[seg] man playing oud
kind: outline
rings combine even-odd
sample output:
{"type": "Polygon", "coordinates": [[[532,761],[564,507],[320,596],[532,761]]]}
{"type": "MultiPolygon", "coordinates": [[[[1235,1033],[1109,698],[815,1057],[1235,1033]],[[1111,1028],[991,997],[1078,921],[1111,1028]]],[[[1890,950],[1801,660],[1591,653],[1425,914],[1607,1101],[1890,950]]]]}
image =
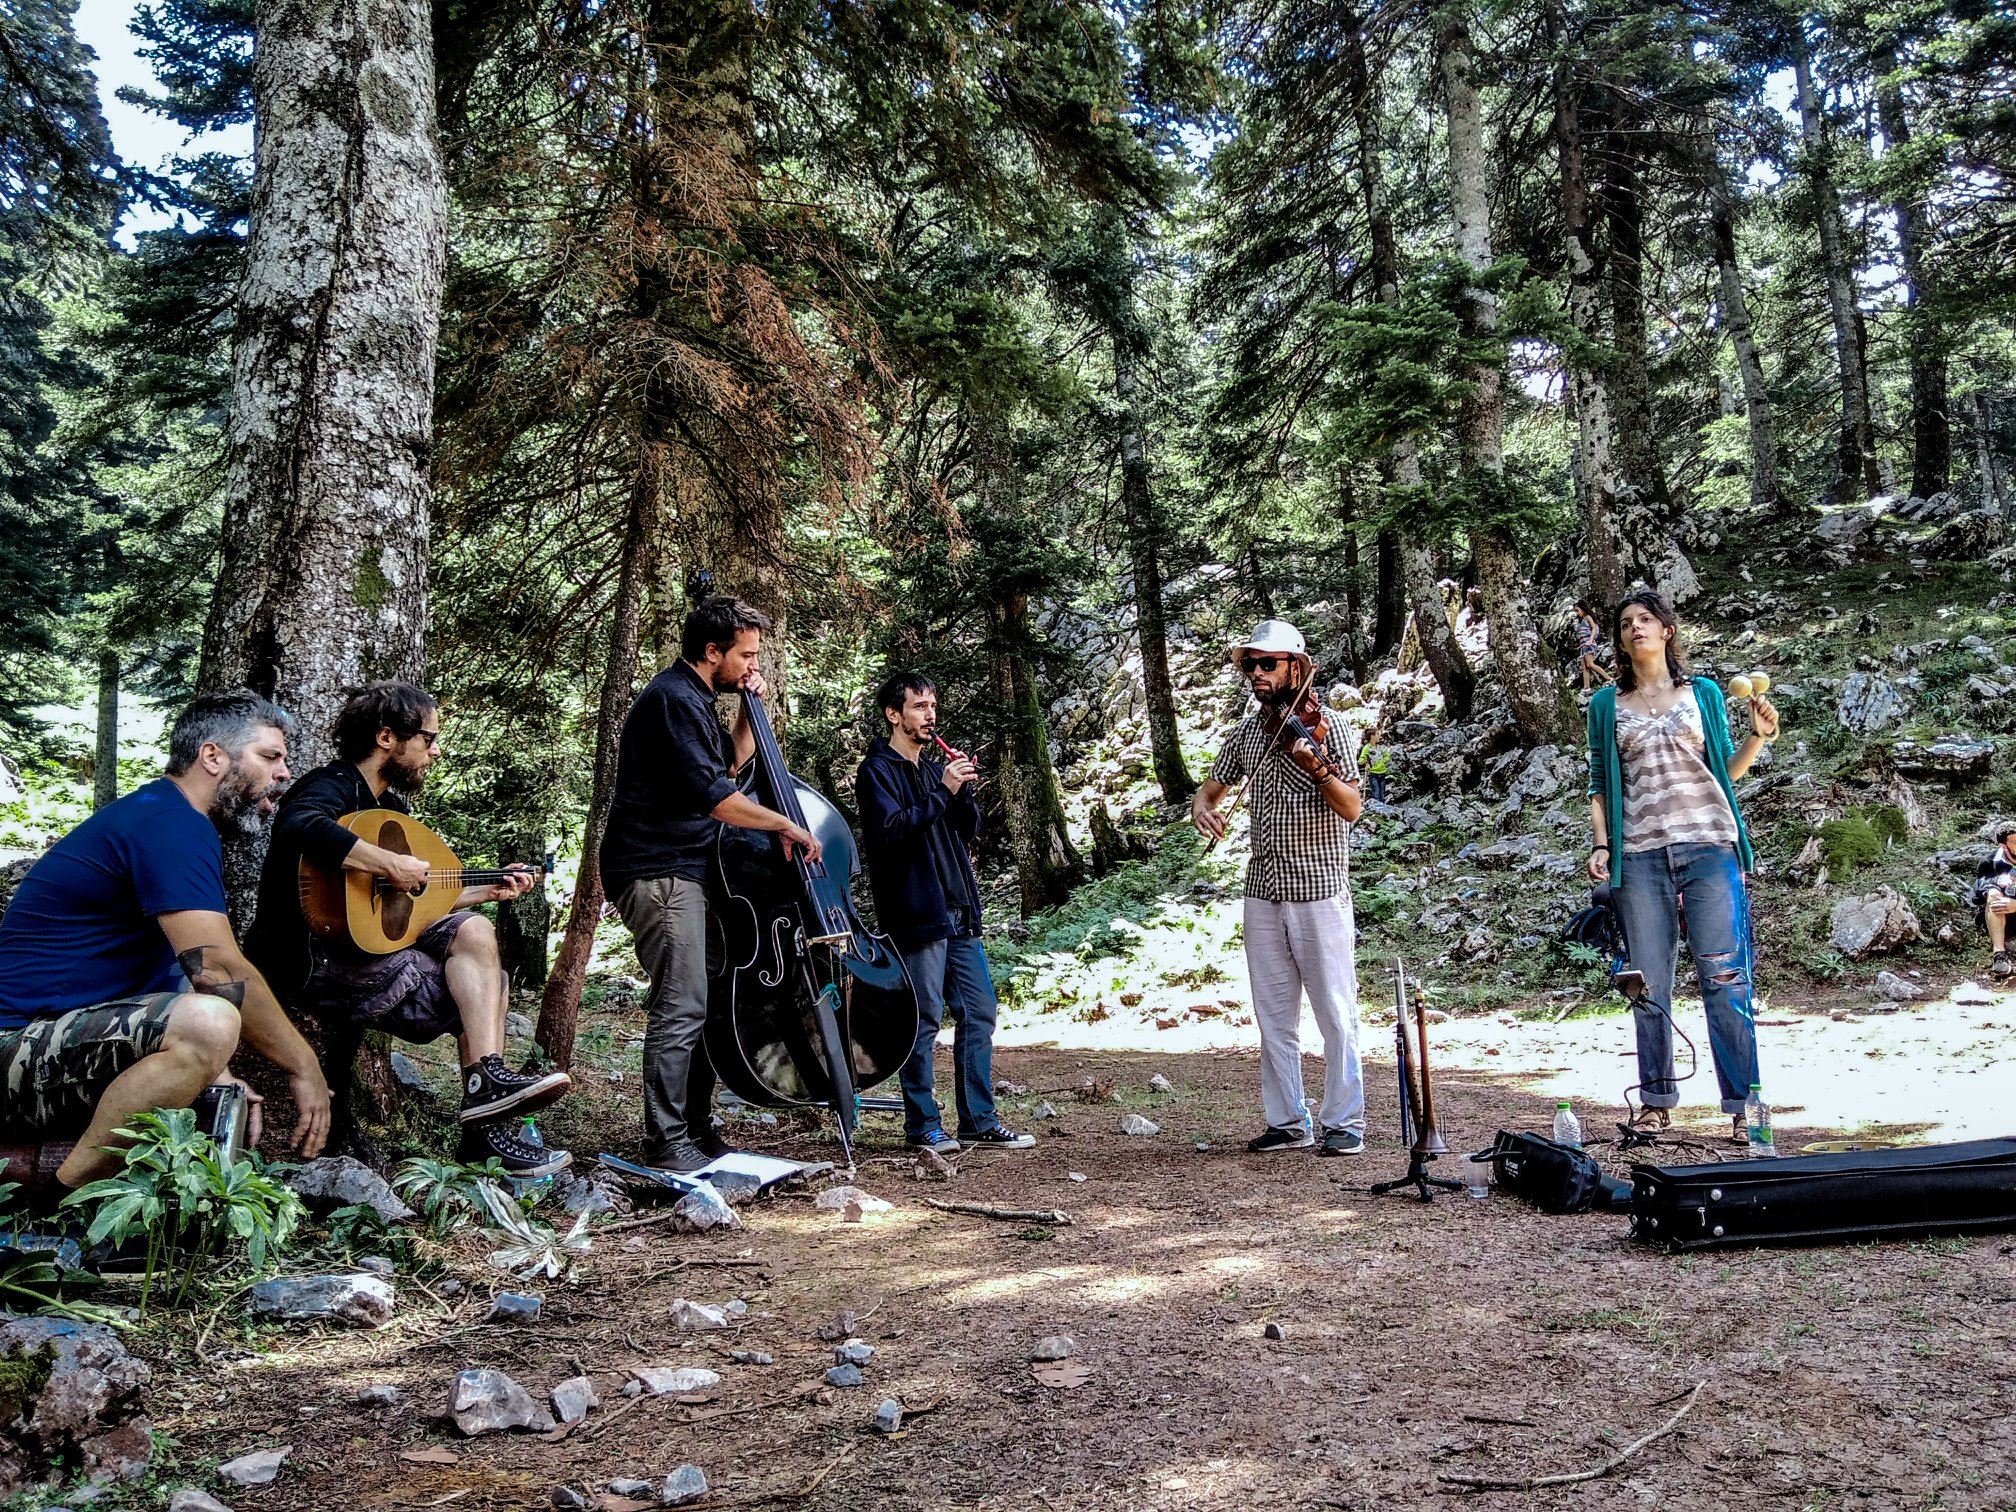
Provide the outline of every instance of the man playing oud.
{"type": "Polygon", "coordinates": [[[1348,868],[1350,826],[1362,809],[1355,762],[1337,723],[1329,723],[1320,746],[1285,722],[1314,673],[1302,634],[1291,624],[1269,618],[1230,652],[1260,707],[1234,727],[1191,807],[1192,823],[1215,844],[1228,826],[1218,807],[1241,781],[1250,788],[1251,854],[1245,874],[1244,945],[1262,1052],[1262,1098],[1268,1127],[1247,1145],[1256,1154],[1309,1148],[1315,1142],[1304,1101],[1300,1035],[1301,1006],[1305,989],[1324,1041],[1324,1090],[1318,1114],[1324,1156],[1355,1155],[1363,1150],[1364,1092],[1358,1045],[1353,921],[1348,868]]]}
{"type": "Polygon", "coordinates": [[[552,1175],[572,1163],[568,1152],[537,1145],[513,1131],[517,1120],[565,1095],[572,1083],[565,1071],[522,1073],[508,1069],[502,1058],[508,995],[494,926],[469,908],[522,896],[536,880],[528,868],[517,868],[501,882],[463,888],[452,911],[423,930],[411,946],[382,955],[367,953],[347,940],[313,939],[302,912],[299,873],[302,861],[330,872],[361,872],[413,893],[426,889],[428,862],[369,843],[338,821],[364,809],[407,811],[441,755],[439,706],[432,695],[408,682],[383,680],[352,692],[331,730],[338,758],[301,777],[283,797],[261,878],[258,911],[246,947],[281,997],[324,1022],[340,1021],[424,1044],[448,1033],[457,1036],[462,1072],[461,1159],[479,1162],[495,1158],[515,1178],[552,1175]]]}

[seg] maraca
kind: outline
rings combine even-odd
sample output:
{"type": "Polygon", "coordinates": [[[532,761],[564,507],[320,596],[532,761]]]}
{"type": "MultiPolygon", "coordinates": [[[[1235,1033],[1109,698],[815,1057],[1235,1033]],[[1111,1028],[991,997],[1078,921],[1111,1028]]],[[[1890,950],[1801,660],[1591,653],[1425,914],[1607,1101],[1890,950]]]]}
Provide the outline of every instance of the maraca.
{"type": "Polygon", "coordinates": [[[1753,696],[1762,696],[1767,693],[1773,682],[1767,673],[1761,671],[1748,675],[1737,674],[1729,679],[1728,691],[1731,696],[1738,699],[1747,699],[1753,696]]]}

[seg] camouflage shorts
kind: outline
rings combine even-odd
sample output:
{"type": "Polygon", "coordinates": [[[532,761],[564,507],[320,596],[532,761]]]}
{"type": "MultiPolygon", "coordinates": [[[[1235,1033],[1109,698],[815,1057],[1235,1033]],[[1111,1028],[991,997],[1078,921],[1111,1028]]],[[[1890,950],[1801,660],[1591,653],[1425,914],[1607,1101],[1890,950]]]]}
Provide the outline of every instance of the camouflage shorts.
{"type": "Polygon", "coordinates": [[[83,1133],[106,1085],[137,1061],[159,1050],[177,994],[164,991],[83,1008],[0,1032],[0,1127],[16,1134],[59,1137],[83,1133]]]}

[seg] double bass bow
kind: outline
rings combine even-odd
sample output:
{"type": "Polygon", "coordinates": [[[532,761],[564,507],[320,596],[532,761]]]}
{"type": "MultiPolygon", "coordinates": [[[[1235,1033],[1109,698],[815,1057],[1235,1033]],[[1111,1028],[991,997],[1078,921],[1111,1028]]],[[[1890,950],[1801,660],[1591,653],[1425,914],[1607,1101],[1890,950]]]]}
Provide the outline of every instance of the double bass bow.
{"type": "Polygon", "coordinates": [[[756,749],[742,783],[749,796],[815,834],[821,845],[820,860],[789,852],[777,834],[723,825],[709,879],[712,896],[709,1003],[705,1034],[708,1053],[720,1080],[748,1102],[772,1106],[829,1106],[835,1113],[849,1164],[860,1090],[894,1075],[912,1051],[918,1030],[918,1002],[901,959],[886,937],[867,928],[853,901],[852,884],[861,867],[853,838],[838,808],[788,770],[761,696],[746,687],[740,693],[756,749]]]}

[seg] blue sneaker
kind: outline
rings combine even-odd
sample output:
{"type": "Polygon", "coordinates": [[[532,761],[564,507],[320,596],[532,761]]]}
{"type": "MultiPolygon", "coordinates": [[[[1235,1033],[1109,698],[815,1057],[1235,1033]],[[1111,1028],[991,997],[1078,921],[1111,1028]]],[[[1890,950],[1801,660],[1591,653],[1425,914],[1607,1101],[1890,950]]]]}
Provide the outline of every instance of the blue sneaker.
{"type": "Polygon", "coordinates": [[[943,1157],[960,1153],[962,1145],[939,1128],[918,1136],[906,1137],[906,1145],[912,1148],[927,1149],[943,1157]]]}

